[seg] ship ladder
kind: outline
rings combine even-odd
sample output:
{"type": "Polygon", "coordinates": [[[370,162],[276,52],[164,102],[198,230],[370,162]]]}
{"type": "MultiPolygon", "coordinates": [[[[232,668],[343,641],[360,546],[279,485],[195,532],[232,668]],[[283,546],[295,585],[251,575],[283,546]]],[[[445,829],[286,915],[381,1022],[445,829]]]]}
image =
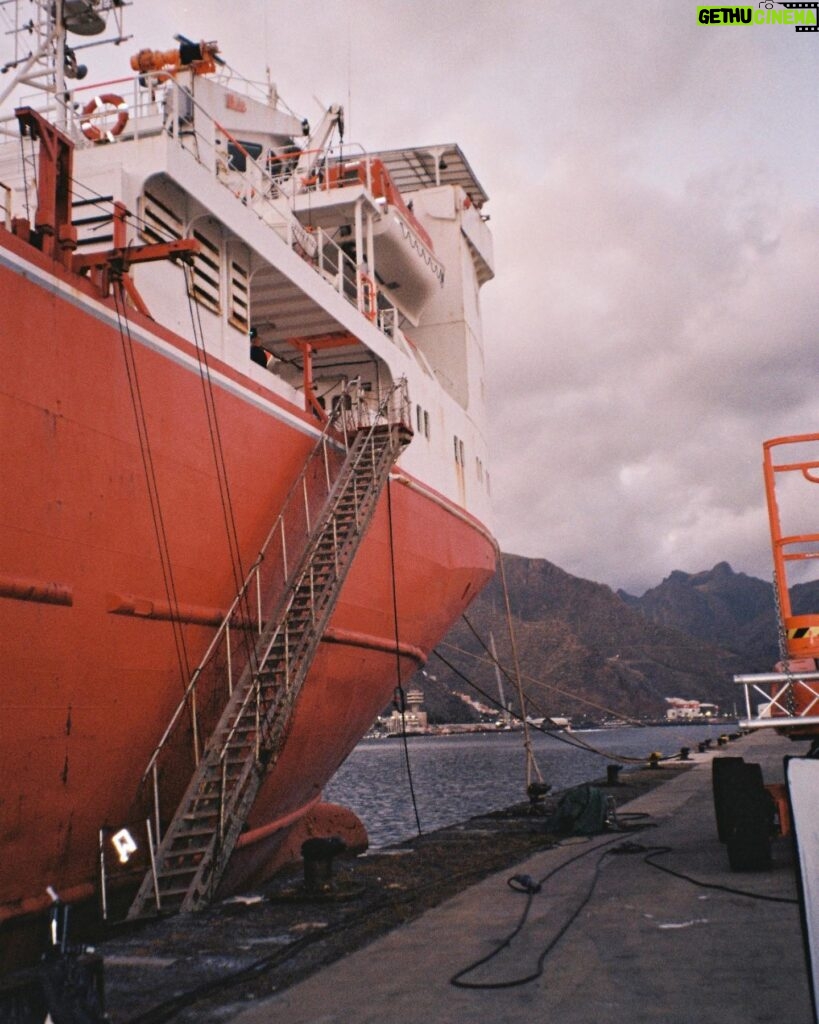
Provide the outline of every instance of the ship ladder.
{"type": "Polygon", "coordinates": [[[203,908],[213,899],[267,771],[276,762],[289,726],[293,710],[346,577],[396,459],[413,436],[403,409],[399,422],[377,418],[371,426],[358,429],[323,510],[315,524],[298,563],[289,576],[285,591],[258,638],[255,658],[246,667],[231,693],[175,814],[155,852],[153,868],[145,877],[128,913],[129,920],[154,912],[191,912],[203,908]]]}

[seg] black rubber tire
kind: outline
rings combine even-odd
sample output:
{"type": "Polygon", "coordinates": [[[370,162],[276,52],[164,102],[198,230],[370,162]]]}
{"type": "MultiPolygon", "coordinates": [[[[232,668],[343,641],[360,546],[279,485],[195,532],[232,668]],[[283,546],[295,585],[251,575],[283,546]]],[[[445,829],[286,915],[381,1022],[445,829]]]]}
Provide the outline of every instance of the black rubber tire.
{"type": "Polygon", "coordinates": [[[725,843],[729,836],[732,819],[731,815],[736,792],[741,786],[745,763],[742,757],[715,757],[712,762],[712,782],[715,814],[719,841],[725,843]]]}

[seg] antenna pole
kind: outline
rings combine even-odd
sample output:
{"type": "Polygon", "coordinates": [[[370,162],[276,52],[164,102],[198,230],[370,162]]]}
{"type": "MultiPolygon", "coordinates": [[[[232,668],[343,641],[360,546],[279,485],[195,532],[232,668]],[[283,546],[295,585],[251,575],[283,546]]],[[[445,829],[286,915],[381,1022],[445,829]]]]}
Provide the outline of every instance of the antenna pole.
{"type": "Polygon", "coordinates": [[[64,20],[64,0],[55,0],[55,18],[52,30],[55,46],[54,86],[55,94],[57,127],[64,131],[67,125],[66,106],[67,100],[65,78],[65,48],[66,32],[64,20]]]}

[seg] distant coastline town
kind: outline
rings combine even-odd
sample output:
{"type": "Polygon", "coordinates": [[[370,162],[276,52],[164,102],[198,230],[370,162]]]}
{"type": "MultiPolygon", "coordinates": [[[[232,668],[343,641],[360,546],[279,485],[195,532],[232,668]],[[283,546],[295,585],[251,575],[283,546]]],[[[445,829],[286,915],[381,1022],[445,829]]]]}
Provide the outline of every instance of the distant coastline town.
{"type": "MultiPolygon", "coordinates": [[[[524,722],[510,710],[500,711],[463,693],[457,695],[475,710],[479,717],[477,721],[432,723],[424,706],[424,692],[419,686],[414,685],[404,695],[403,710],[396,705],[390,713],[379,716],[365,737],[366,739],[391,738],[409,735],[450,735],[523,730],[524,722]]],[[[723,724],[735,722],[735,715],[722,716],[720,707],[715,703],[675,697],[664,698],[668,706],[664,718],[619,719],[610,716],[599,719],[584,718],[580,719],[563,716],[539,717],[527,716],[526,722],[535,728],[558,732],[616,728],[632,726],[669,726],[685,724],[723,724]]]]}

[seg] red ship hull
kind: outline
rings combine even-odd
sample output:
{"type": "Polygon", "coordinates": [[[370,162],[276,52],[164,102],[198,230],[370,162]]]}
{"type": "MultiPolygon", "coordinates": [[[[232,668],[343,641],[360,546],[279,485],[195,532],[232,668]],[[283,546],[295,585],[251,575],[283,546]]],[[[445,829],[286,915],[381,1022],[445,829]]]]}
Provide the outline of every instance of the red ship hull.
{"type": "MultiPolygon", "coordinates": [[[[66,899],[91,896],[99,881],[99,830],[130,823],[141,805],[140,777],[184,689],[151,508],[123,346],[132,343],[148,442],[189,660],[195,666],[235,592],[217,470],[193,345],[133,312],[123,332],[112,307],[94,298],[93,290],[11,236],[0,239],[0,437],[0,657],[4,669],[0,708],[0,921],[43,908],[48,885],[66,899]]],[[[399,676],[406,680],[494,572],[496,546],[481,524],[399,469],[362,545],[296,708],[285,748],[260,793],[228,881],[233,887],[249,882],[287,854],[287,832],[309,825],[323,786],[391,697],[399,676]],[[399,622],[393,613],[393,565],[399,622]]],[[[316,439],[315,420],[234,369],[211,360],[221,442],[242,557],[251,562],[316,439]]]]}

